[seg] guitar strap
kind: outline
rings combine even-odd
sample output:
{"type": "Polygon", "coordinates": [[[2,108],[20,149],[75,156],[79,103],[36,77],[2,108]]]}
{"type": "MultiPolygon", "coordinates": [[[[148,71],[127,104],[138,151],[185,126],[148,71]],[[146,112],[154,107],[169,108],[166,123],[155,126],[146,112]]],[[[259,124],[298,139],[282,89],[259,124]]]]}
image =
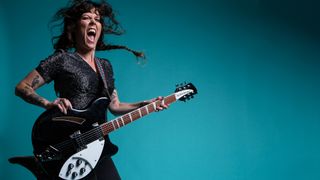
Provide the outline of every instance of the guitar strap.
{"type": "MultiPolygon", "coordinates": [[[[95,58],[95,61],[98,68],[98,71],[103,81],[103,82],[105,89],[106,93],[107,91],[107,95],[110,101],[111,101],[111,97],[109,91],[106,78],[107,76],[107,72],[108,74],[107,69],[105,72],[99,60],[97,59],[99,58],[95,58]]],[[[118,149],[118,147],[111,142],[108,135],[107,137],[106,135],[106,139],[105,137],[107,144],[107,148],[110,152],[112,156],[113,155],[117,153],[118,149]]]]}
{"type": "Polygon", "coordinates": [[[98,68],[98,71],[103,81],[104,87],[107,93],[109,100],[111,100],[111,98],[108,87],[106,79],[106,74],[100,62],[97,58],[95,58],[96,64],[98,68]]]}

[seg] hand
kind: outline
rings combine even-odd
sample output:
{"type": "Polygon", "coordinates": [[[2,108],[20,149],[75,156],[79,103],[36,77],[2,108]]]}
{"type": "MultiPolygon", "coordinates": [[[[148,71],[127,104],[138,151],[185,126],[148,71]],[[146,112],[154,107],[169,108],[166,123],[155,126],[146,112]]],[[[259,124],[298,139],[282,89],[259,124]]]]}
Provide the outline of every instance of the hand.
{"type": "Polygon", "coordinates": [[[152,103],[156,101],[160,101],[161,102],[160,104],[156,106],[156,110],[155,111],[157,112],[168,108],[169,106],[169,104],[165,104],[163,100],[164,100],[164,97],[160,96],[158,97],[150,100],[144,101],[143,100],[142,106],[152,103]]]}
{"type": "Polygon", "coordinates": [[[48,109],[55,107],[58,107],[62,113],[63,112],[65,114],[67,114],[67,110],[72,108],[72,104],[71,103],[68,99],[64,98],[58,98],[52,102],[48,103],[46,106],[47,110],[48,109]]]}

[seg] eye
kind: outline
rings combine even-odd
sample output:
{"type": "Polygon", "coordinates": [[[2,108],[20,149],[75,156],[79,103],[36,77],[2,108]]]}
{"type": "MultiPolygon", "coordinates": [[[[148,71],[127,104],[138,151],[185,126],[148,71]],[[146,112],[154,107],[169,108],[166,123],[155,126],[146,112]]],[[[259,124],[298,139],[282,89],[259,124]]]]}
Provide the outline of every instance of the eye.
{"type": "Polygon", "coordinates": [[[83,20],[87,20],[91,18],[88,16],[82,16],[81,20],[82,19],[83,20]]]}

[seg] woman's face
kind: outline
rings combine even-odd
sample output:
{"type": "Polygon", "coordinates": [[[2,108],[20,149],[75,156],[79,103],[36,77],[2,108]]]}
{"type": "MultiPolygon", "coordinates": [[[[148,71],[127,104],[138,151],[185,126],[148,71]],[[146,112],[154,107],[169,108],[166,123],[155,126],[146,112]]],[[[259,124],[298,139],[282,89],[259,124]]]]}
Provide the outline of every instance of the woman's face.
{"type": "Polygon", "coordinates": [[[100,21],[100,17],[99,13],[96,9],[92,8],[90,12],[83,13],[80,18],[78,22],[76,31],[75,35],[76,49],[83,51],[86,51],[95,50],[98,41],[101,34],[101,29],[102,29],[100,21]]]}

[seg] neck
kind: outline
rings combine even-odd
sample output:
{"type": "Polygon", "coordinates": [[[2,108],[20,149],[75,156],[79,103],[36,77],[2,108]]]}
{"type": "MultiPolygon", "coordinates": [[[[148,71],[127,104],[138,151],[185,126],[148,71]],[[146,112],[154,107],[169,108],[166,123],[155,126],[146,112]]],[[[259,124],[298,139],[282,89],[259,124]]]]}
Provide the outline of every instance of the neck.
{"type": "Polygon", "coordinates": [[[88,51],[82,51],[78,49],[77,48],[76,53],[78,53],[85,61],[89,62],[93,62],[94,60],[95,55],[95,51],[94,50],[88,51]]]}

